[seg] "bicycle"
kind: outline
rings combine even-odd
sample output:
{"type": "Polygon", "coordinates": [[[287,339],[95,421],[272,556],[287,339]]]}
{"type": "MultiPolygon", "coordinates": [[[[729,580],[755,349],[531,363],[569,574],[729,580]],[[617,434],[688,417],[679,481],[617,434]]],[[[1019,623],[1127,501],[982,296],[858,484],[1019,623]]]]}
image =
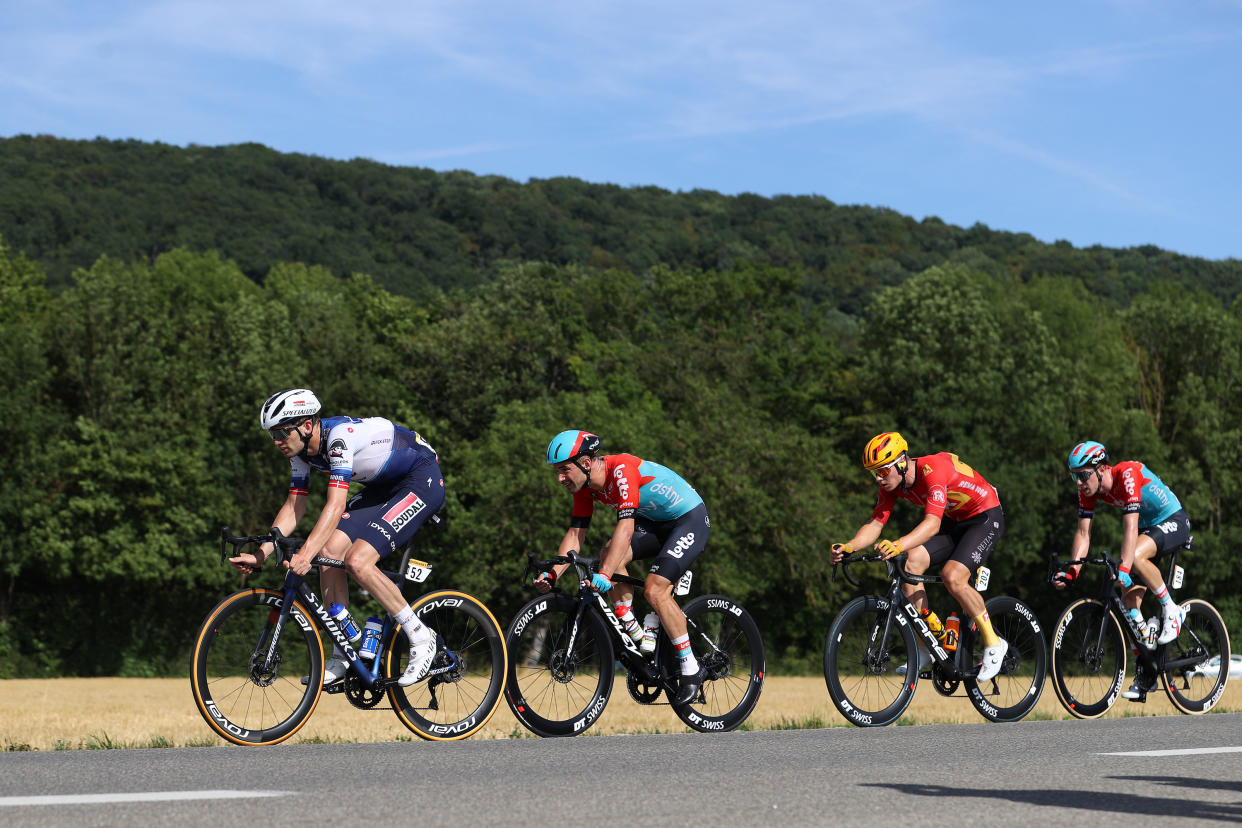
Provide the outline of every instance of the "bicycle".
{"type": "MultiPolygon", "coordinates": [[[[603,595],[589,585],[599,561],[573,552],[544,561],[530,557],[522,583],[529,583],[530,571],[545,571],[558,564],[571,564],[577,569],[579,589],[575,596],[556,588],[531,600],[517,612],[506,633],[506,645],[511,654],[505,699],[517,719],[528,729],[543,737],[575,736],[589,729],[601,716],[612,693],[615,666],[618,656],[625,669],[627,690],[638,704],[653,705],[663,692],[670,701],[677,694],[679,669],[668,637],[661,628],[653,654],[645,655],[627,634],[603,595]]],[[[762,691],[766,657],[758,628],[748,611],[728,596],[712,594],[695,597],[683,609],[695,654],[707,675],[697,697],[685,705],[671,704],[673,711],[688,727],[701,732],[733,731],[750,715],[762,691]]],[[[644,581],[619,573],[610,576],[613,582],[643,588],[644,581]]],[[[688,593],[693,575],[687,571],[673,592],[680,597],[688,593]]]]}
{"type": "MultiPolygon", "coordinates": [[[[449,589],[433,591],[418,598],[411,607],[437,635],[438,650],[427,678],[405,688],[398,684],[410,649],[401,628],[387,613],[372,666],[360,658],[329,611],[303,578],[288,570],[281,589],[249,588],[226,597],[208,614],[195,637],[191,663],[191,688],[199,710],[213,732],[238,745],[269,745],[283,741],[297,732],[312,714],[322,693],[343,693],[354,708],[373,709],[386,694],[397,717],[410,731],[427,740],[454,740],[469,737],[485,725],[499,704],[508,665],[503,635],[492,613],[481,602],[462,592],[449,589]],[[324,641],[321,629],[339,646],[350,666],[345,677],[324,688],[324,641]]],[[[221,529],[220,563],[250,543],[274,542],[277,566],[301,546],[303,539],[284,537],[277,528],[266,535],[236,537],[227,526],[221,529]]],[[[424,583],[432,565],[411,558],[407,543],[398,571],[383,573],[401,588],[404,581],[424,583]]],[[[317,555],[311,566],[344,568],[344,562],[317,555]]]]}
{"type": "Polygon", "coordinates": [[[891,584],[885,595],[870,594],[853,599],[836,616],[827,635],[824,654],[824,671],[828,692],[836,708],[851,723],[860,726],[884,726],[896,721],[911,703],[920,677],[930,678],[940,695],[951,696],[963,685],[968,699],[984,718],[994,722],[1015,722],[1026,716],[1039,701],[1047,671],[1047,650],[1041,627],[1033,611],[1014,597],[996,596],[985,603],[993,628],[1009,645],[998,674],[981,685],[976,678],[983,651],[974,623],[964,618],[956,652],[948,653],[901,589],[901,583],[941,583],[940,575],[913,575],[904,569],[905,554],[886,559],[878,553],[848,555],[841,563],[845,579],[855,586],[861,585],[848,571],[852,564],[884,561],[891,584]],[[931,655],[930,669],[921,676],[917,643],[922,642],[931,655]],[[905,674],[899,674],[896,668],[905,664],[905,674]]]}
{"type": "MultiPolygon", "coordinates": [[[[1161,646],[1128,613],[1115,586],[1120,561],[1102,550],[1097,557],[1077,561],[1050,556],[1049,582],[1067,566],[1077,563],[1105,567],[1097,597],[1075,599],[1064,609],[1053,630],[1052,677],[1057,697],[1066,710],[1077,718],[1097,718],[1105,713],[1115,704],[1125,681],[1127,648],[1136,656],[1135,681],[1142,694],[1135,701],[1146,702],[1146,693],[1155,688],[1157,676],[1172,704],[1184,714],[1199,714],[1211,709],[1222,698],[1228,677],[1228,669],[1220,669],[1215,677],[1197,669],[1218,654],[1227,666],[1230,655],[1228,632],[1218,611],[1207,601],[1192,598],[1181,604],[1187,614],[1177,639],[1161,646]]],[[[1179,550],[1192,550],[1193,538],[1171,553],[1167,581],[1170,591],[1181,587],[1185,570],[1176,564],[1179,550]]]]}

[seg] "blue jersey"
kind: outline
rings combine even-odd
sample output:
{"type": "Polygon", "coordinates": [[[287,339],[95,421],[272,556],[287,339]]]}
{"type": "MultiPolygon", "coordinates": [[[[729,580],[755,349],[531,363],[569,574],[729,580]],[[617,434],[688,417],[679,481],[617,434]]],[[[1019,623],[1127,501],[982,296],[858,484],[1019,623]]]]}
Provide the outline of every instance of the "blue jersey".
{"type": "Polygon", "coordinates": [[[428,460],[439,461],[435,451],[418,433],[379,417],[361,418],[337,416],[322,418],[320,450],[315,456],[291,457],[291,493],[306,495],[310,469],[314,468],[330,474],[329,487],[348,489],[351,480],[370,486],[396,482],[404,478],[411,469],[428,460]]]}
{"type": "Polygon", "coordinates": [[[1093,496],[1086,495],[1079,489],[1079,516],[1087,518],[1092,517],[1096,499],[1120,508],[1125,513],[1137,512],[1139,516],[1139,528],[1146,528],[1157,525],[1182,509],[1180,501],[1162,481],[1141,462],[1125,461],[1112,466],[1113,485],[1109,491],[1102,490],[1093,496]]]}
{"type": "Polygon", "coordinates": [[[575,494],[571,516],[574,525],[584,525],[593,513],[596,500],[617,508],[618,519],[641,517],[658,522],[676,520],[704,502],[701,497],[680,475],[665,467],[629,454],[604,455],[606,468],[605,489],[600,492],[585,486],[575,494]]]}

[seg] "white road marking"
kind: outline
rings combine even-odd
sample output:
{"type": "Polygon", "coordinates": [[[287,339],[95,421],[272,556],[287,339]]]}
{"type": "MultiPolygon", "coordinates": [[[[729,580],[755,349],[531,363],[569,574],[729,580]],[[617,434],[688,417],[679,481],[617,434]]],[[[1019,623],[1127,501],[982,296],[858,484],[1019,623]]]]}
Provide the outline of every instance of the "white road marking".
{"type": "Polygon", "coordinates": [[[1152,750],[1129,752],[1103,753],[1098,755],[1137,757],[1155,757],[1223,753],[1242,753],[1242,745],[1232,747],[1199,748],[1152,750]]]}
{"type": "Polygon", "coordinates": [[[54,805],[67,805],[119,803],[230,799],[273,797],[292,795],[296,792],[284,791],[204,790],[206,791],[193,791],[139,792],[0,797],[0,807],[54,805]]]}

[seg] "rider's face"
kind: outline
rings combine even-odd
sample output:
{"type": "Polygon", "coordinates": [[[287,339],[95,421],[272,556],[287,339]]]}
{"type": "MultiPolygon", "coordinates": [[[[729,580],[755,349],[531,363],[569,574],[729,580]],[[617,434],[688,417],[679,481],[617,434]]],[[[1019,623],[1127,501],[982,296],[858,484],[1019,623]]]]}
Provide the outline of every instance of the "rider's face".
{"type": "Polygon", "coordinates": [[[302,432],[302,427],[306,421],[295,426],[273,429],[269,432],[276,445],[283,455],[287,457],[295,455],[303,450],[305,443],[305,438],[302,432]]]}
{"type": "Polygon", "coordinates": [[[895,464],[873,471],[875,480],[878,486],[884,490],[890,492],[895,490],[900,484],[901,480],[901,476],[895,464]]]}
{"type": "Polygon", "coordinates": [[[1084,494],[1090,496],[1097,494],[1100,488],[1100,474],[1095,468],[1084,473],[1080,472],[1074,474],[1073,476],[1079,491],[1084,494]]]}
{"type": "Polygon", "coordinates": [[[587,482],[587,476],[574,460],[552,466],[556,472],[558,481],[569,493],[575,493],[584,487],[587,482]]]}

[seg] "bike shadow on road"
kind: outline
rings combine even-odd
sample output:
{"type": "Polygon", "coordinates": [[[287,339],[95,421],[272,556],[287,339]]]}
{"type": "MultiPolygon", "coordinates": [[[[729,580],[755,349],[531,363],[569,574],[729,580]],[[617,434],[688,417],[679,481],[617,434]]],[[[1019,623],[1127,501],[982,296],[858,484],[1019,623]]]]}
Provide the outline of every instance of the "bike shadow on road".
{"type": "MultiPolygon", "coordinates": [[[[908,783],[861,783],[862,786],[880,788],[920,797],[969,797],[1004,800],[1012,803],[1129,815],[1140,814],[1209,820],[1236,823],[1242,820],[1242,804],[1195,800],[1186,796],[1164,797],[1117,791],[1076,790],[1069,788],[1020,790],[1012,789],[985,790],[943,785],[908,783]]],[[[1242,792],[1242,781],[1215,781],[1193,778],[1136,776],[1132,777],[1105,777],[1125,782],[1167,786],[1183,789],[1196,788],[1207,790],[1242,792]]]]}

